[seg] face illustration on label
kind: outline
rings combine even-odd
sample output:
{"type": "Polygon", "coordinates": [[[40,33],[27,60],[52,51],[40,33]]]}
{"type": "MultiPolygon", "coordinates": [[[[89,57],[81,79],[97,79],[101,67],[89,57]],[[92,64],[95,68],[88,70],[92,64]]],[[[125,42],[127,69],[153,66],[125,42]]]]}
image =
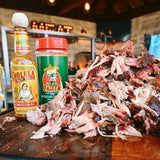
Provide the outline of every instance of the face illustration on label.
{"type": "Polygon", "coordinates": [[[27,83],[23,83],[20,90],[19,95],[19,101],[28,101],[33,99],[34,98],[32,94],[32,89],[27,83]]]}
{"type": "Polygon", "coordinates": [[[43,89],[43,90],[48,92],[55,91],[59,91],[61,88],[61,77],[59,73],[57,72],[58,68],[58,67],[50,65],[48,65],[50,66],[44,69],[44,73],[42,77],[43,89]]]}

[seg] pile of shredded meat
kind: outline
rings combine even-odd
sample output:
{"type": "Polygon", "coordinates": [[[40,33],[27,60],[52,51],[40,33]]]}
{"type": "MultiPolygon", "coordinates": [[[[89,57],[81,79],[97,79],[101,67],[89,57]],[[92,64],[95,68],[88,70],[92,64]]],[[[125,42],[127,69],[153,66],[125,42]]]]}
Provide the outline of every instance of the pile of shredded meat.
{"type": "Polygon", "coordinates": [[[87,67],[77,71],[75,78],[71,78],[67,83],[66,87],[52,100],[46,104],[42,105],[36,110],[27,112],[27,120],[35,125],[43,126],[38,130],[33,133],[32,139],[39,139],[49,135],[52,136],[59,134],[63,130],[73,133],[83,134],[85,138],[96,136],[98,134],[105,137],[119,137],[124,139],[128,136],[141,136],[142,131],[143,132],[155,134],[155,133],[160,135],[160,61],[149,54],[145,47],[141,46],[135,47],[132,41],[127,41],[120,49],[116,50],[109,48],[101,55],[96,57],[94,61],[89,63],[87,67]]]}

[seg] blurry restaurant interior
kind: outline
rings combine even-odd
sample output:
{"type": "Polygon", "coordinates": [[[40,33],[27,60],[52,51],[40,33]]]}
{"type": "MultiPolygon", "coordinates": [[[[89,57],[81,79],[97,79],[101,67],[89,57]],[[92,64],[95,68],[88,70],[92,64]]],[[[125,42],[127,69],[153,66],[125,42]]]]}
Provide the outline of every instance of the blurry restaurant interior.
{"type": "MultiPolygon", "coordinates": [[[[95,55],[102,54],[108,46],[116,47],[120,45],[129,39],[133,40],[135,44],[145,44],[149,50],[150,49],[159,59],[160,55],[156,51],[160,49],[156,47],[160,42],[159,34],[160,34],[160,10],[159,0],[87,0],[81,1],[67,0],[69,1],[61,0],[62,1],[54,0],[30,0],[26,1],[16,0],[14,1],[6,0],[0,2],[0,25],[12,28],[11,21],[11,15],[16,11],[22,11],[26,13],[29,18],[30,23],[29,28],[36,30],[42,30],[64,32],[68,32],[76,36],[68,37],[69,47],[69,74],[75,74],[75,71],[79,68],[85,67],[88,61],[92,59],[91,50],[91,39],[84,37],[79,37],[76,35],[85,35],[90,36],[95,38],[95,42],[94,49],[95,55]],[[151,41],[151,40],[152,38],[157,40],[153,47],[151,41]],[[66,26],[69,29],[65,29],[66,26]],[[59,26],[63,26],[62,28],[59,26]]],[[[13,33],[7,33],[7,43],[8,47],[9,57],[10,58],[14,50],[13,39],[13,33]]],[[[32,52],[35,53],[35,39],[44,35],[38,34],[30,34],[30,43],[32,48],[32,52]]],[[[4,63],[2,51],[2,38],[0,38],[0,63],[4,63]]]]}

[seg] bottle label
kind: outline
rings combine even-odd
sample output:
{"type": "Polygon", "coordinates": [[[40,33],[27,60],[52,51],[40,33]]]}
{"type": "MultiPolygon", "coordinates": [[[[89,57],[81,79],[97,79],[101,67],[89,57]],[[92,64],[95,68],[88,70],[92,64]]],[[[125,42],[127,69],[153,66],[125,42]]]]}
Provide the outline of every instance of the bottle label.
{"type": "Polygon", "coordinates": [[[12,68],[12,84],[13,96],[15,112],[17,114],[26,114],[27,111],[35,109],[38,105],[38,85],[37,74],[35,66],[33,64],[29,65],[28,64],[22,65],[14,65],[13,63],[12,68]]]}
{"type": "Polygon", "coordinates": [[[28,33],[25,31],[15,31],[15,53],[18,53],[25,54],[29,52],[30,52],[30,48],[29,44],[28,33]]]}
{"type": "Polygon", "coordinates": [[[44,69],[44,73],[42,77],[43,91],[48,92],[57,92],[61,90],[61,77],[59,73],[56,71],[60,68],[56,66],[49,65],[48,67],[44,69]]]}
{"type": "Polygon", "coordinates": [[[68,57],[66,56],[38,56],[37,59],[38,72],[39,88],[39,103],[42,104],[46,103],[54,98],[62,88],[64,85],[65,87],[65,83],[68,79],[68,57]]]}

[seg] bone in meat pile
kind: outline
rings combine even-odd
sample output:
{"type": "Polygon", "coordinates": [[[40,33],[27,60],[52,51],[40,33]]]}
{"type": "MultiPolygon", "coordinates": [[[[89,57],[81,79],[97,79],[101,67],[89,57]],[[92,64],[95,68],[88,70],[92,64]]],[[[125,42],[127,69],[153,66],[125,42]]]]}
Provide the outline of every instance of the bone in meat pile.
{"type": "Polygon", "coordinates": [[[160,61],[151,56],[143,46],[135,47],[131,41],[127,41],[120,49],[116,50],[110,48],[105,51],[103,55],[97,56],[94,62],[90,62],[87,67],[77,71],[75,78],[70,79],[67,83],[67,87],[60,91],[56,97],[45,105],[41,105],[39,109],[27,112],[27,120],[36,125],[45,125],[35,132],[31,138],[38,139],[45,137],[49,135],[53,136],[58,134],[63,130],[84,135],[84,138],[92,137],[99,134],[106,137],[119,137],[124,139],[128,136],[141,136],[141,132],[154,133],[160,134],[160,61]]]}

